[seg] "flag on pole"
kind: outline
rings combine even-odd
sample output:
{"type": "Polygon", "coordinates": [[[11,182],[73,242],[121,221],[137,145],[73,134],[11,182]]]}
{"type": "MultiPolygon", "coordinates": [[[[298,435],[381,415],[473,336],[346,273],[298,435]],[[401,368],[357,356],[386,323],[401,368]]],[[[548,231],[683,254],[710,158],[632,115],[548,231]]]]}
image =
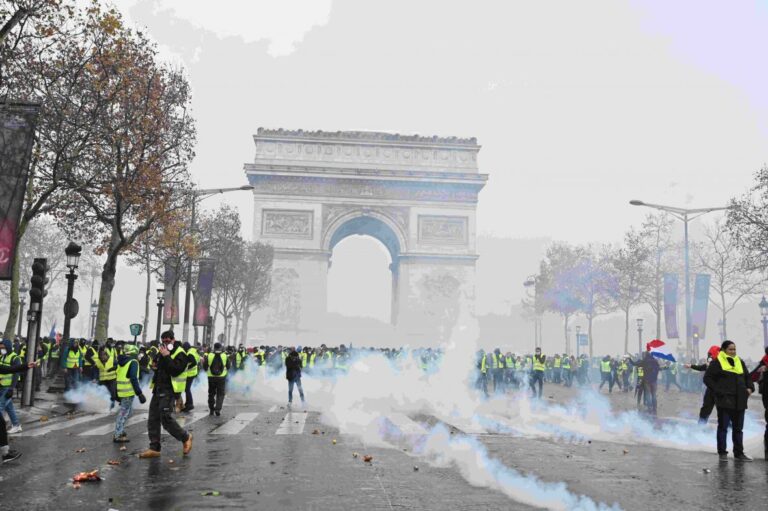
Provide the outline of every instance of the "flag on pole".
{"type": "Polygon", "coordinates": [[[49,333],[48,339],[55,339],[56,335],[56,323],[54,320],[54,323],[49,333]]]}
{"type": "Polygon", "coordinates": [[[672,362],[676,362],[676,360],[667,346],[664,342],[658,339],[655,339],[646,344],[646,349],[650,352],[652,356],[672,362]]]}

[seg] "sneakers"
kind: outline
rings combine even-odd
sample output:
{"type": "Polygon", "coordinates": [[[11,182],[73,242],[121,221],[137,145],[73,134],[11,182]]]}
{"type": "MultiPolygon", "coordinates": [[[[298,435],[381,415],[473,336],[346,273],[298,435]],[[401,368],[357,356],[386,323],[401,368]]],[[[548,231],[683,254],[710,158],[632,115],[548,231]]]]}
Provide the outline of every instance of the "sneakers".
{"type": "Polygon", "coordinates": [[[20,433],[22,432],[22,428],[20,424],[19,425],[13,426],[6,432],[9,434],[15,434],[20,433]]]}
{"type": "Polygon", "coordinates": [[[221,414],[222,413],[218,410],[217,410],[213,413],[215,413],[215,416],[219,417],[221,414]]]}
{"type": "Polygon", "coordinates": [[[183,454],[186,455],[192,450],[192,444],[193,438],[191,432],[190,434],[189,432],[187,441],[183,442],[183,454]]]}
{"type": "Polygon", "coordinates": [[[214,410],[210,409],[212,410],[209,410],[209,415],[212,416],[214,415],[214,410]]]}
{"type": "Polygon", "coordinates": [[[753,458],[744,453],[742,453],[734,456],[735,459],[740,461],[749,462],[753,461],[753,458]]]}
{"type": "Polygon", "coordinates": [[[114,437],[113,439],[113,443],[128,443],[131,441],[125,436],[121,436],[119,437],[114,437]]]}
{"type": "Polygon", "coordinates": [[[2,463],[4,463],[12,461],[18,459],[22,454],[21,452],[12,450],[8,450],[10,451],[2,457],[2,463]]]}
{"type": "Polygon", "coordinates": [[[152,449],[148,449],[139,454],[139,458],[142,459],[157,458],[161,456],[161,452],[160,451],[156,451],[152,449]]]}
{"type": "Polygon", "coordinates": [[[728,454],[726,453],[723,453],[719,454],[719,460],[722,462],[727,462],[728,460],[728,454]]]}

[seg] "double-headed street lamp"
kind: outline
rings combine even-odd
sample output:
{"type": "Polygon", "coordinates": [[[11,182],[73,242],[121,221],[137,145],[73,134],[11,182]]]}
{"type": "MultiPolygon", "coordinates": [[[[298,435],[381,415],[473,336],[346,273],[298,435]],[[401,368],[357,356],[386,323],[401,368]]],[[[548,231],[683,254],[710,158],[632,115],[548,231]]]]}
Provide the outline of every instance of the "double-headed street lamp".
{"type": "Polygon", "coordinates": [[[231,345],[230,344],[230,340],[232,323],[232,315],[230,314],[226,316],[227,340],[226,338],[227,346],[231,345]]]}
{"type": "Polygon", "coordinates": [[[93,301],[90,306],[91,307],[90,322],[89,337],[91,341],[94,339],[95,333],[96,320],[98,311],[98,303],[95,301],[93,301]]]}
{"type": "MultiPolygon", "coordinates": [[[[251,185],[244,185],[239,187],[210,189],[194,190],[188,194],[191,198],[191,213],[190,232],[194,233],[195,229],[196,213],[196,203],[215,195],[233,191],[250,191],[255,188],[251,185]]],[[[191,261],[189,261],[187,272],[187,279],[185,291],[185,304],[182,333],[182,337],[183,341],[188,341],[190,314],[192,267],[191,261]]]]}
{"type": "Polygon", "coordinates": [[[762,318],[761,321],[763,328],[763,333],[764,347],[768,349],[768,301],[764,295],[759,303],[760,313],[762,318]]]}
{"type": "Polygon", "coordinates": [[[18,318],[17,337],[21,340],[22,328],[23,316],[24,316],[23,312],[25,306],[26,294],[29,290],[24,282],[19,289],[20,299],[20,303],[19,307],[18,318]]]}
{"type": "Polygon", "coordinates": [[[648,203],[638,200],[631,200],[629,203],[634,206],[644,206],[664,211],[669,213],[674,217],[682,221],[684,225],[684,235],[685,299],[686,355],[690,358],[692,354],[698,359],[698,343],[694,354],[692,340],[690,294],[689,263],[689,245],[688,222],[707,213],[730,209],[730,206],[723,207],[701,208],[694,209],[674,207],[648,203]]]}
{"type": "Polygon", "coordinates": [[[541,330],[539,320],[537,304],[538,306],[537,297],[537,283],[538,275],[531,275],[524,281],[523,286],[527,289],[533,289],[533,293],[532,297],[529,295],[533,300],[534,320],[534,348],[541,347],[541,330]]]}
{"type": "Polygon", "coordinates": [[[643,322],[644,322],[643,318],[637,318],[636,320],[638,332],[638,356],[642,358],[642,342],[643,322]]]}
{"type": "Polygon", "coordinates": [[[164,299],[165,288],[158,288],[156,291],[158,300],[157,305],[158,310],[157,315],[156,335],[156,339],[158,343],[160,342],[161,328],[163,315],[164,299]]]}

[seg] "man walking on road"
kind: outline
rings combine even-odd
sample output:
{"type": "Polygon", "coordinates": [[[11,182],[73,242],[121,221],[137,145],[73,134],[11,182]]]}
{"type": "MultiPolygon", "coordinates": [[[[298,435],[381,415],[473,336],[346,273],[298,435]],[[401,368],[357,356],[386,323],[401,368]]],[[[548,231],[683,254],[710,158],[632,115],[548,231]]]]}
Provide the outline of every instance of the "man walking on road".
{"type": "Polygon", "coordinates": [[[226,378],[228,374],[228,370],[232,364],[232,360],[222,351],[222,347],[220,343],[215,343],[213,352],[206,354],[203,360],[203,367],[208,377],[208,405],[210,415],[220,416],[226,390],[226,378]]]}
{"type": "Polygon", "coordinates": [[[116,419],[113,442],[118,443],[125,443],[129,441],[125,432],[125,423],[130,416],[132,411],[134,396],[138,396],[140,403],[145,403],[146,399],[141,390],[139,383],[139,365],[136,359],[138,354],[138,348],[132,344],[125,345],[122,355],[118,355],[116,375],[116,391],[119,402],[119,408],[116,419]]]}
{"type": "Polygon", "coordinates": [[[303,406],[305,403],[305,399],[301,382],[301,360],[298,353],[295,349],[291,349],[291,350],[285,361],[286,371],[286,375],[289,385],[289,390],[288,394],[289,398],[288,404],[289,408],[292,404],[293,389],[295,384],[298,388],[302,404],[303,406]]]}
{"type": "Polygon", "coordinates": [[[155,373],[150,386],[154,391],[150,402],[148,424],[149,448],[140,454],[139,458],[153,458],[160,457],[161,443],[161,425],[172,436],[183,444],[183,454],[188,454],[192,447],[192,435],[182,428],[173,417],[175,394],[181,392],[186,382],[187,357],[182,347],[174,342],[174,332],[166,331],[161,336],[161,341],[155,366],[155,373]]]}

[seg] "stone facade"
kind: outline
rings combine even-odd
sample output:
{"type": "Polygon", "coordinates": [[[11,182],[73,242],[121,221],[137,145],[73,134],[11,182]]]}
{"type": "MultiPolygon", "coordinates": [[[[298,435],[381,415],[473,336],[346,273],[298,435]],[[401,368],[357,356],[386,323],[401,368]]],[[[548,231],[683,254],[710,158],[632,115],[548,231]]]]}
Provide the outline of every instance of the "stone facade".
{"type": "Polygon", "coordinates": [[[273,286],[269,306],[253,315],[247,338],[313,345],[334,340],[324,338],[323,330],[327,300],[327,274],[333,247],[348,235],[363,234],[378,238],[388,249],[392,258],[392,321],[402,342],[423,345],[445,341],[449,325],[457,317],[474,317],[474,276],[476,256],[475,218],[478,195],[488,177],[478,172],[477,157],[480,148],[475,139],[406,136],[368,132],[314,132],[260,129],[254,137],[256,152],[255,162],[244,165],[247,176],[254,189],[254,238],[275,246],[273,286]]]}

